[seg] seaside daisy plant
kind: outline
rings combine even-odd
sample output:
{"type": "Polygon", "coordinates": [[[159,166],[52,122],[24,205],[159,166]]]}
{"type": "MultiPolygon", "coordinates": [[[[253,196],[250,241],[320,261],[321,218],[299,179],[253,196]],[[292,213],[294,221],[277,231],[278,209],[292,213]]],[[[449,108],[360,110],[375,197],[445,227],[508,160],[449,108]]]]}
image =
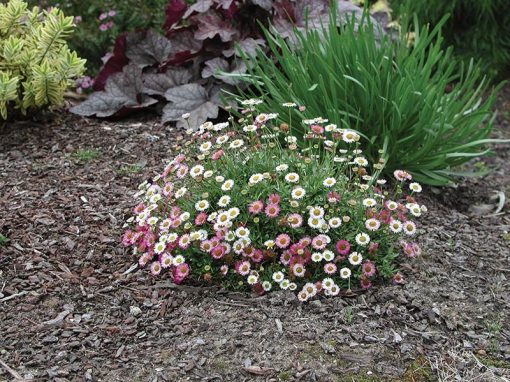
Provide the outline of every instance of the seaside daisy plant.
{"type": "MultiPolygon", "coordinates": [[[[306,301],[318,295],[334,296],[368,288],[375,282],[385,279],[397,283],[403,283],[403,276],[399,271],[399,263],[420,254],[421,250],[415,240],[418,229],[416,221],[427,209],[415,199],[422,188],[407,171],[396,170],[391,181],[376,177],[384,166],[384,151],[380,152],[381,160],[370,164],[360,147],[360,136],[352,130],[340,127],[320,117],[293,121],[305,131],[305,146],[298,146],[293,126],[277,123],[278,114],[262,111],[261,99],[242,100],[242,117],[219,123],[205,122],[197,131],[189,130],[189,138],[174,158],[149,181],[144,181],[135,195],[137,202],[122,239],[124,245],[130,247],[140,266],[148,268],[154,276],[170,278],[174,283],[189,282],[214,282],[234,290],[251,290],[259,294],[282,289],[295,290],[299,300],[306,301]]],[[[293,103],[285,103],[284,107],[292,109],[301,107],[293,103]]]]}

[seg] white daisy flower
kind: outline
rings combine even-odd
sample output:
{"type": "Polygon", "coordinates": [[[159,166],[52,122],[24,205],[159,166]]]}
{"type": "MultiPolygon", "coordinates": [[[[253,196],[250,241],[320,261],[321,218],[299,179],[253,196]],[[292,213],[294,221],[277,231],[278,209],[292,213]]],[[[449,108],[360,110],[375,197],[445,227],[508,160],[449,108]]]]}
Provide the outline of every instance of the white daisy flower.
{"type": "Polygon", "coordinates": [[[295,183],[299,182],[299,175],[296,173],[289,173],[285,176],[285,180],[290,183],[295,183]]]}
{"type": "Polygon", "coordinates": [[[313,262],[321,262],[323,260],[323,256],[322,253],[318,252],[314,252],[316,253],[312,253],[311,258],[313,262]]]}
{"type": "Polygon", "coordinates": [[[234,241],[236,237],[235,234],[236,233],[232,231],[228,231],[225,236],[225,240],[229,242],[234,241]]]}
{"type": "Polygon", "coordinates": [[[225,207],[229,205],[231,201],[231,197],[227,195],[223,195],[219,200],[218,202],[218,206],[223,207],[225,207]]]}
{"type": "Polygon", "coordinates": [[[384,179],[379,179],[375,182],[378,184],[383,185],[387,183],[388,182],[384,179]]]}
{"type": "Polygon", "coordinates": [[[175,198],[178,199],[185,195],[187,191],[186,187],[181,187],[183,188],[178,189],[175,194],[175,198]]]}
{"type": "Polygon", "coordinates": [[[252,175],[251,176],[249,179],[249,184],[253,185],[258,183],[264,180],[264,178],[263,174],[257,173],[252,175]]]}
{"type": "Polygon", "coordinates": [[[219,136],[216,140],[216,143],[220,145],[225,143],[229,140],[229,136],[227,135],[221,135],[223,136],[219,136]]]}
{"type": "Polygon", "coordinates": [[[239,208],[235,207],[231,208],[227,211],[230,220],[235,219],[238,215],[239,217],[240,212],[239,208]]]}
{"type": "Polygon", "coordinates": [[[150,217],[147,221],[149,225],[154,226],[156,225],[159,219],[157,218],[159,217],[150,217]]]}
{"type": "Polygon", "coordinates": [[[208,207],[209,209],[209,202],[206,200],[201,200],[195,203],[195,209],[198,211],[205,211],[208,207]]]}
{"type": "Polygon", "coordinates": [[[405,221],[407,222],[403,223],[403,230],[405,234],[410,236],[415,234],[416,232],[416,225],[414,222],[410,221],[405,221]]]}
{"type": "Polygon", "coordinates": [[[277,166],[276,169],[277,172],[282,172],[287,170],[289,166],[286,164],[281,164],[277,166]]]}
{"type": "Polygon", "coordinates": [[[316,229],[322,228],[323,224],[325,223],[324,219],[320,218],[310,217],[307,222],[310,227],[316,229]]]}
{"type": "Polygon", "coordinates": [[[326,261],[330,262],[331,260],[332,262],[335,257],[335,256],[333,252],[329,250],[324,250],[322,254],[322,258],[326,261]]]}
{"type": "Polygon", "coordinates": [[[353,131],[347,130],[343,132],[342,136],[342,140],[347,143],[351,143],[355,141],[359,140],[359,135],[353,131]]]}
{"type": "Polygon", "coordinates": [[[321,283],[322,287],[326,290],[330,290],[335,284],[333,279],[331,278],[324,278],[321,283]]]}
{"type": "Polygon", "coordinates": [[[413,191],[419,193],[422,191],[422,186],[418,183],[416,182],[412,182],[414,183],[410,183],[409,188],[413,191]]]}
{"type": "Polygon", "coordinates": [[[395,201],[388,200],[386,203],[386,207],[390,210],[392,211],[397,209],[398,207],[398,203],[394,202],[395,201]]]}
{"type": "Polygon", "coordinates": [[[244,132],[255,132],[257,130],[257,126],[253,125],[246,125],[248,126],[244,126],[243,129],[244,132]]]}
{"type": "Polygon", "coordinates": [[[234,181],[230,179],[228,180],[227,180],[222,184],[221,189],[223,191],[229,191],[233,188],[234,184],[234,181]]]}
{"type": "Polygon", "coordinates": [[[166,243],[164,242],[157,242],[154,247],[154,251],[156,254],[160,254],[164,251],[166,247],[166,243]]]}
{"type": "Polygon", "coordinates": [[[234,149],[242,147],[244,145],[244,141],[241,139],[236,139],[230,143],[229,148],[234,149]]]}
{"type": "Polygon", "coordinates": [[[280,282],[280,288],[284,290],[288,289],[290,284],[290,281],[287,279],[285,279],[280,282]]]}
{"type": "Polygon", "coordinates": [[[298,200],[301,199],[306,195],[306,191],[301,187],[295,187],[291,192],[291,197],[298,200]]]}
{"type": "Polygon", "coordinates": [[[264,242],[264,246],[269,249],[273,248],[275,245],[275,241],[271,240],[267,240],[264,242]]]}
{"type": "Polygon", "coordinates": [[[270,281],[265,281],[263,282],[262,283],[262,287],[264,290],[264,291],[268,292],[272,289],[272,285],[270,281]]]}
{"type": "Polygon", "coordinates": [[[183,212],[179,217],[180,220],[185,221],[189,220],[190,216],[190,213],[186,211],[187,212],[183,212]]]}
{"type": "Polygon", "coordinates": [[[192,167],[190,171],[190,174],[192,178],[195,178],[203,174],[204,172],[204,167],[201,165],[196,165],[192,167]]]}
{"type": "Polygon", "coordinates": [[[167,238],[167,242],[172,243],[176,241],[178,237],[178,234],[176,233],[169,233],[167,238]]]}
{"type": "Polygon", "coordinates": [[[373,231],[375,231],[379,229],[381,224],[380,221],[374,218],[370,218],[365,221],[365,226],[368,230],[373,231]]]}
{"type": "Polygon", "coordinates": [[[257,283],[258,281],[258,277],[255,275],[252,274],[247,277],[247,282],[249,285],[253,285],[257,283]]]}
{"type": "Polygon", "coordinates": [[[377,203],[377,201],[375,199],[371,198],[367,198],[363,200],[363,205],[366,207],[374,207],[377,203]]]}
{"type": "Polygon", "coordinates": [[[177,266],[185,262],[185,258],[181,255],[178,255],[173,258],[173,265],[176,266],[177,266]]]}
{"type": "Polygon", "coordinates": [[[360,156],[353,159],[353,162],[359,166],[364,167],[368,165],[368,160],[364,157],[360,156]]]}
{"type": "Polygon", "coordinates": [[[342,279],[346,279],[350,278],[351,274],[351,270],[349,268],[345,267],[341,269],[340,270],[340,276],[342,279]]]}
{"type": "Polygon", "coordinates": [[[354,252],[349,255],[349,260],[350,264],[354,265],[358,265],[362,263],[363,258],[361,254],[357,252],[354,252]]]}
{"type": "Polygon", "coordinates": [[[218,123],[213,126],[213,130],[216,131],[220,131],[229,126],[229,123],[227,122],[220,122],[222,123],[218,123]]]}
{"type": "Polygon", "coordinates": [[[274,282],[279,283],[283,281],[284,279],[284,274],[282,272],[278,271],[273,273],[272,278],[274,282]]]}
{"type": "Polygon", "coordinates": [[[212,147],[212,143],[208,141],[207,142],[203,142],[199,147],[199,150],[202,152],[208,152],[212,147]]]}
{"type": "Polygon", "coordinates": [[[337,228],[341,226],[342,222],[342,220],[338,217],[334,217],[330,219],[329,219],[328,223],[331,228],[337,228]]]}
{"type": "Polygon", "coordinates": [[[324,215],[324,210],[322,207],[318,206],[315,206],[310,208],[309,213],[310,217],[318,218],[322,218],[324,215]]]}
{"type": "Polygon", "coordinates": [[[402,224],[399,220],[393,219],[390,222],[389,226],[391,231],[395,233],[400,233],[402,230],[402,224]]]}
{"type": "Polygon", "coordinates": [[[323,185],[326,187],[331,187],[335,185],[336,183],[336,179],[331,177],[328,178],[327,178],[323,181],[323,185]]]}
{"type": "Polygon", "coordinates": [[[244,227],[240,227],[236,229],[235,233],[237,237],[242,238],[248,238],[250,234],[250,230],[248,228],[244,227]]]}
{"type": "Polygon", "coordinates": [[[355,239],[358,245],[365,246],[369,244],[370,240],[370,236],[364,233],[360,233],[356,235],[355,239]]]}

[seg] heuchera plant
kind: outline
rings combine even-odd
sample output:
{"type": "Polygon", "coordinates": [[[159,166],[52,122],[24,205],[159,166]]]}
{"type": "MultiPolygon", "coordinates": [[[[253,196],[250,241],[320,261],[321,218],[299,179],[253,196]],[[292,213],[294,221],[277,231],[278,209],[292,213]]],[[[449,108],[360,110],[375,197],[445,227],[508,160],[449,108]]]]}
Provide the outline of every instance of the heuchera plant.
{"type": "MultiPolygon", "coordinates": [[[[216,118],[223,104],[220,89],[234,91],[240,80],[227,74],[242,74],[246,72],[246,65],[239,57],[241,53],[251,56],[259,49],[265,49],[266,45],[260,25],[269,26],[286,38],[293,38],[295,29],[320,28],[329,22],[330,17],[329,0],[199,0],[189,7],[184,0],[171,0],[166,10],[165,37],[151,30],[122,34],[117,38],[112,55],[105,64],[95,80],[94,87],[95,92],[84,102],[70,110],[74,113],[85,116],[109,117],[129,110],[147,107],[155,104],[160,100],[166,103],[163,109],[163,122],[178,121],[178,125],[184,125],[183,114],[190,113],[187,124],[196,127],[210,118],[216,118]]],[[[346,14],[361,15],[361,9],[348,1],[338,0],[337,9],[339,23],[346,14]]]]}
{"type": "MultiPolygon", "coordinates": [[[[261,101],[252,99],[243,102],[243,117],[236,122],[204,123],[194,132],[182,151],[154,178],[141,184],[135,197],[140,200],[128,221],[131,226],[122,237],[124,245],[131,247],[141,267],[149,267],[152,274],[168,276],[175,282],[217,282],[228,288],[251,289],[260,295],[273,289],[298,290],[298,299],[305,301],[319,294],[334,296],[340,293],[351,294],[354,289],[370,287],[374,281],[390,277],[395,283],[403,283],[403,276],[397,271],[402,258],[418,256],[421,251],[413,239],[417,232],[416,220],[427,208],[416,201],[414,196],[422,190],[406,171],[395,171],[396,181],[387,188],[386,181],[376,176],[384,165],[383,159],[371,166],[359,147],[360,136],[352,130],[342,129],[322,118],[307,119],[296,123],[305,127],[307,145],[298,147],[293,127],[286,124],[276,125],[277,114],[259,112],[256,107],[261,101]]],[[[296,108],[295,104],[287,103],[285,107],[296,108]]]]}

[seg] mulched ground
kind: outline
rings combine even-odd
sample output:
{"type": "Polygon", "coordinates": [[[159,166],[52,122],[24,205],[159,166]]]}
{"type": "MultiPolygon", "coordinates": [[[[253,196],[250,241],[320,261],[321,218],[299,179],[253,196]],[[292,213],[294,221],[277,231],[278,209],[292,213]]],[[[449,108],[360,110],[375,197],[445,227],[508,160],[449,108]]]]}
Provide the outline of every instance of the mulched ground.
{"type": "MultiPolygon", "coordinates": [[[[277,292],[261,298],[222,291],[214,288],[176,287],[164,278],[155,279],[132,266],[135,262],[119,243],[122,227],[133,204],[132,194],[140,181],[160,170],[182,134],[148,117],[119,122],[87,120],[66,116],[50,125],[26,124],[9,125],[0,131],[0,233],[11,239],[0,251],[0,380],[21,379],[67,381],[407,381],[463,380],[468,381],[510,381],[510,235],[509,203],[495,214],[504,193],[510,190],[509,147],[497,146],[495,155],[474,166],[493,170],[487,177],[466,180],[456,189],[429,189],[424,199],[429,208],[421,241],[426,251],[422,257],[403,266],[408,283],[403,286],[382,286],[352,299],[323,299],[300,305],[291,293],[277,292]]],[[[510,137],[510,87],[505,88],[499,100],[498,136],[510,137]]]]}

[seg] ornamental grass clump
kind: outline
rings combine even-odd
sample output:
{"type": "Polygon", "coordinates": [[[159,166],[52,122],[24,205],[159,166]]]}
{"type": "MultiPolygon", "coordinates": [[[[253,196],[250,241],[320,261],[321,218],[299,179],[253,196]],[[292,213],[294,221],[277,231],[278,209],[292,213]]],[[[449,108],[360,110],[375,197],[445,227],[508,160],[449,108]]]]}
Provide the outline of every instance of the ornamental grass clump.
{"type": "MultiPolygon", "coordinates": [[[[486,144],[497,141],[488,138],[492,128],[491,108],[496,93],[487,88],[485,80],[477,67],[472,65],[463,70],[453,57],[451,49],[443,50],[439,24],[432,32],[414,25],[414,35],[402,33],[402,37],[385,34],[367,18],[360,22],[350,21],[339,26],[333,22],[320,33],[316,31],[296,31],[297,45],[291,46],[277,34],[267,36],[269,54],[259,52],[254,59],[245,55],[245,60],[256,63],[249,68],[249,76],[243,76],[252,86],[248,96],[263,95],[269,109],[279,113],[283,122],[291,118],[302,118],[302,112],[293,109],[291,116],[282,104],[287,100],[306,105],[310,115],[323,116],[340,127],[355,129],[362,137],[361,146],[370,161],[377,161],[379,148],[385,148],[386,175],[403,167],[423,183],[444,185],[454,181],[462,164],[488,152],[486,144]],[[415,36],[413,41],[407,40],[411,36],[415,36]]],[[[303,126],[292,126],[299,142],[303,141],[303,126]]],[[[403,25],[403,31],[410,30],[403,25]]]]}
{"type": "Polygon", "coordinates": [[[0,4],[0,118],[5,120],[13,115],[25,115],[29,112],[38,111],[46,107],[59,105],[63,102],[64,94],[67,88],[74,85],[74,80],[83,73],[85,60],[80,59],[74,51],[69,50],[66,41],[73,29],[73,17],[67,17],[57,8],[42,12],[36,7],[29,11],[26,2],[19,0],[11,0],[6,4],[0,4]]]}
{"type": "MultiPolygon", "coordinates": [[[[360,148],[358,134],[330,123],[326,119],[316,118],[293,122],[306,131],[307,148],[298,148],[293,126],[275,123],[278,114],[257,112],[258,99],[243,101],[244,116],[236,122],[204,123],[197,132],[189,131],[191,137],[182,151],[154,178],[141,184],[135,196],[140,200],[128,221],[131,226],[123,236],[123,244],[131,248],[141,267],[148,267],[152,274],[170,278],[175,282],[215,282],[232,289],[243,290],[250,289],[259,294],[280,289],[296,290],[301,301],[306,301],[319,294],[333,296],[361,288],[369,288],[375,280],[392,279],[396,284],[404,281],[399,271],[399,263],[405,258],[420,255],[420,249],[414,240],[417,230],[416,220],[427,208],[414,199],[422,186],[412,182],[410,173],[399,170],[394,173],[396,180],[386,188],[386,181],[369,174],[372,167],[376,173],[384,166],[383,159],[371,166],[360,148]]],[[[289,103],[284,107],[295,108],[295,104],[289,103]]]]}

